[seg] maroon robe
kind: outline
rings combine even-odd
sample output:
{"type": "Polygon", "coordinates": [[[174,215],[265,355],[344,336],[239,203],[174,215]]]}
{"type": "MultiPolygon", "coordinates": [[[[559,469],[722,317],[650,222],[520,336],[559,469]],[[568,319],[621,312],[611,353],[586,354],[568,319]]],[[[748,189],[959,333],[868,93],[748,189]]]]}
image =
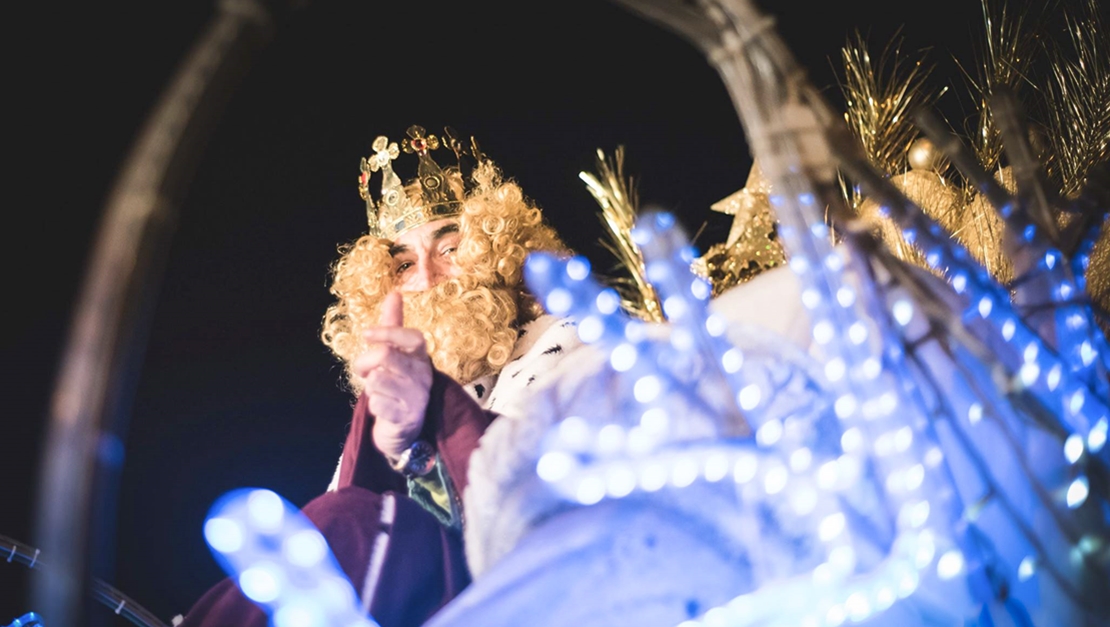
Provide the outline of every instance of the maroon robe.
{"type": "MultiPolygon", "coordinates": [[[[383,627],[418,627],[470,583],[459,531],[445,527],[431,514],[405,495],[406,483],[373,444],[371,433],[374,418],[369,412],[365,394],[357,402],[342,457],[337,491],[327,492],[309,502],[302,510],[324,535],[345,574],[359,593],[363,590],[375,538],[383,531],[390,536],[379,580],[369,604],[371,616],[383,627]],[[392,493],[396,503],[395,516],[391,525],[381,523],[382,494],[392,493]]],[[[466,486],[470,454],[495,415],[480,408],[461,386],[447,376],[435,370],[422,436],[434,441],[454,493],[461,495],[466,486]]],[[[267,627],[269,618],[262,609],[244,596],[231,578],[225,578],[201,597],[186,614],[180,627],[267,627]]]]}

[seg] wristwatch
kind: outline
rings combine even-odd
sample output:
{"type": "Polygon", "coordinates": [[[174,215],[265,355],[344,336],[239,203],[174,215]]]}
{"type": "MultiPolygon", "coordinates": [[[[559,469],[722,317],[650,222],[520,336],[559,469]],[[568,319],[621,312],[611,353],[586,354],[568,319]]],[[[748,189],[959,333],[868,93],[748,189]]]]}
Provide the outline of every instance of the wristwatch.
{"type": "Polygon", "coordinates": [[[401,472],[407,478],[421,477],[427,475],[434,468],[436,461],[436,450],[431,444],[423,440],[417,440],[404,451],[394,465],[394,468],[401,472]]]}

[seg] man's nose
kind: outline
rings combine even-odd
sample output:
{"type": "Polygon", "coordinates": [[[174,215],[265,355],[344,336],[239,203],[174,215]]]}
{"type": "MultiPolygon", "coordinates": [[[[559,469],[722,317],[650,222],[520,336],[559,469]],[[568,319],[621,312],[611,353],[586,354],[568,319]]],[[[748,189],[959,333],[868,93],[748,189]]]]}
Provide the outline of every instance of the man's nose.
{"type": "Polygon", "coordinates": [[[421,291],[433,288],[447,276],[446,270],[441,263],[432,257],[428,257],[418,260],[416,265],[413,286],[414,290],[421,291]]]}

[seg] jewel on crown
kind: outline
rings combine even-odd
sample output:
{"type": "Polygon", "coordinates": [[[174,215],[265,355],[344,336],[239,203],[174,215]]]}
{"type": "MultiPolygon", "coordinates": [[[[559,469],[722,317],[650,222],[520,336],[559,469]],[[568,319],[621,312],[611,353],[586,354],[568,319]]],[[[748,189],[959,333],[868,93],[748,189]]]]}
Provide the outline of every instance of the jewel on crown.
{"type": "Polygon", "coordinates": [[[372,145],[373,154],[360,160],[359,192],[366,204],[369,233],[374,236],[392,240],[407,231],[432,221],[454,216],[460,213],[464,198],[463,155],[481,160],[482,156],[473,137],[468,148],[460,141],[453,129],[445,126],[443,138],[427,133],[423,127],[415,125],[408,128],[400,146],[383,135],[376,137],[372,145]],[[418,160],[417,177],[407,184],[419,183],[420,196],[406,194],[406,185],[393,169],[392,163],[401,153],[417,155],[418,160]],[[441,168],[430,153],[444,146],[454,152],[458,165],[441,168]],[[380,170],[382,174],[381,197],[376,202],[370,191],[370,176],[380,170]]]}

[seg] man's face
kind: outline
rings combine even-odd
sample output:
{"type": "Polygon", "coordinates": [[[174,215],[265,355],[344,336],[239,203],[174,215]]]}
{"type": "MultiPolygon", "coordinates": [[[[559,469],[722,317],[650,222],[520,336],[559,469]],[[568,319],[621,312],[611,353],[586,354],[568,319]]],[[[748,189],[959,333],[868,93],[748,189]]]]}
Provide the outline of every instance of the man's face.
{"type": "Polygon", "coordinates": [[[403,292],[419,292],[428,290],[447,278],[458,276],[459,270],[454,260],[460,237],[458,221],[450,218],[433,221],[411,230],[398,237],[389,248],[392,259],[392,269],[395,288],[403,292]]]}

